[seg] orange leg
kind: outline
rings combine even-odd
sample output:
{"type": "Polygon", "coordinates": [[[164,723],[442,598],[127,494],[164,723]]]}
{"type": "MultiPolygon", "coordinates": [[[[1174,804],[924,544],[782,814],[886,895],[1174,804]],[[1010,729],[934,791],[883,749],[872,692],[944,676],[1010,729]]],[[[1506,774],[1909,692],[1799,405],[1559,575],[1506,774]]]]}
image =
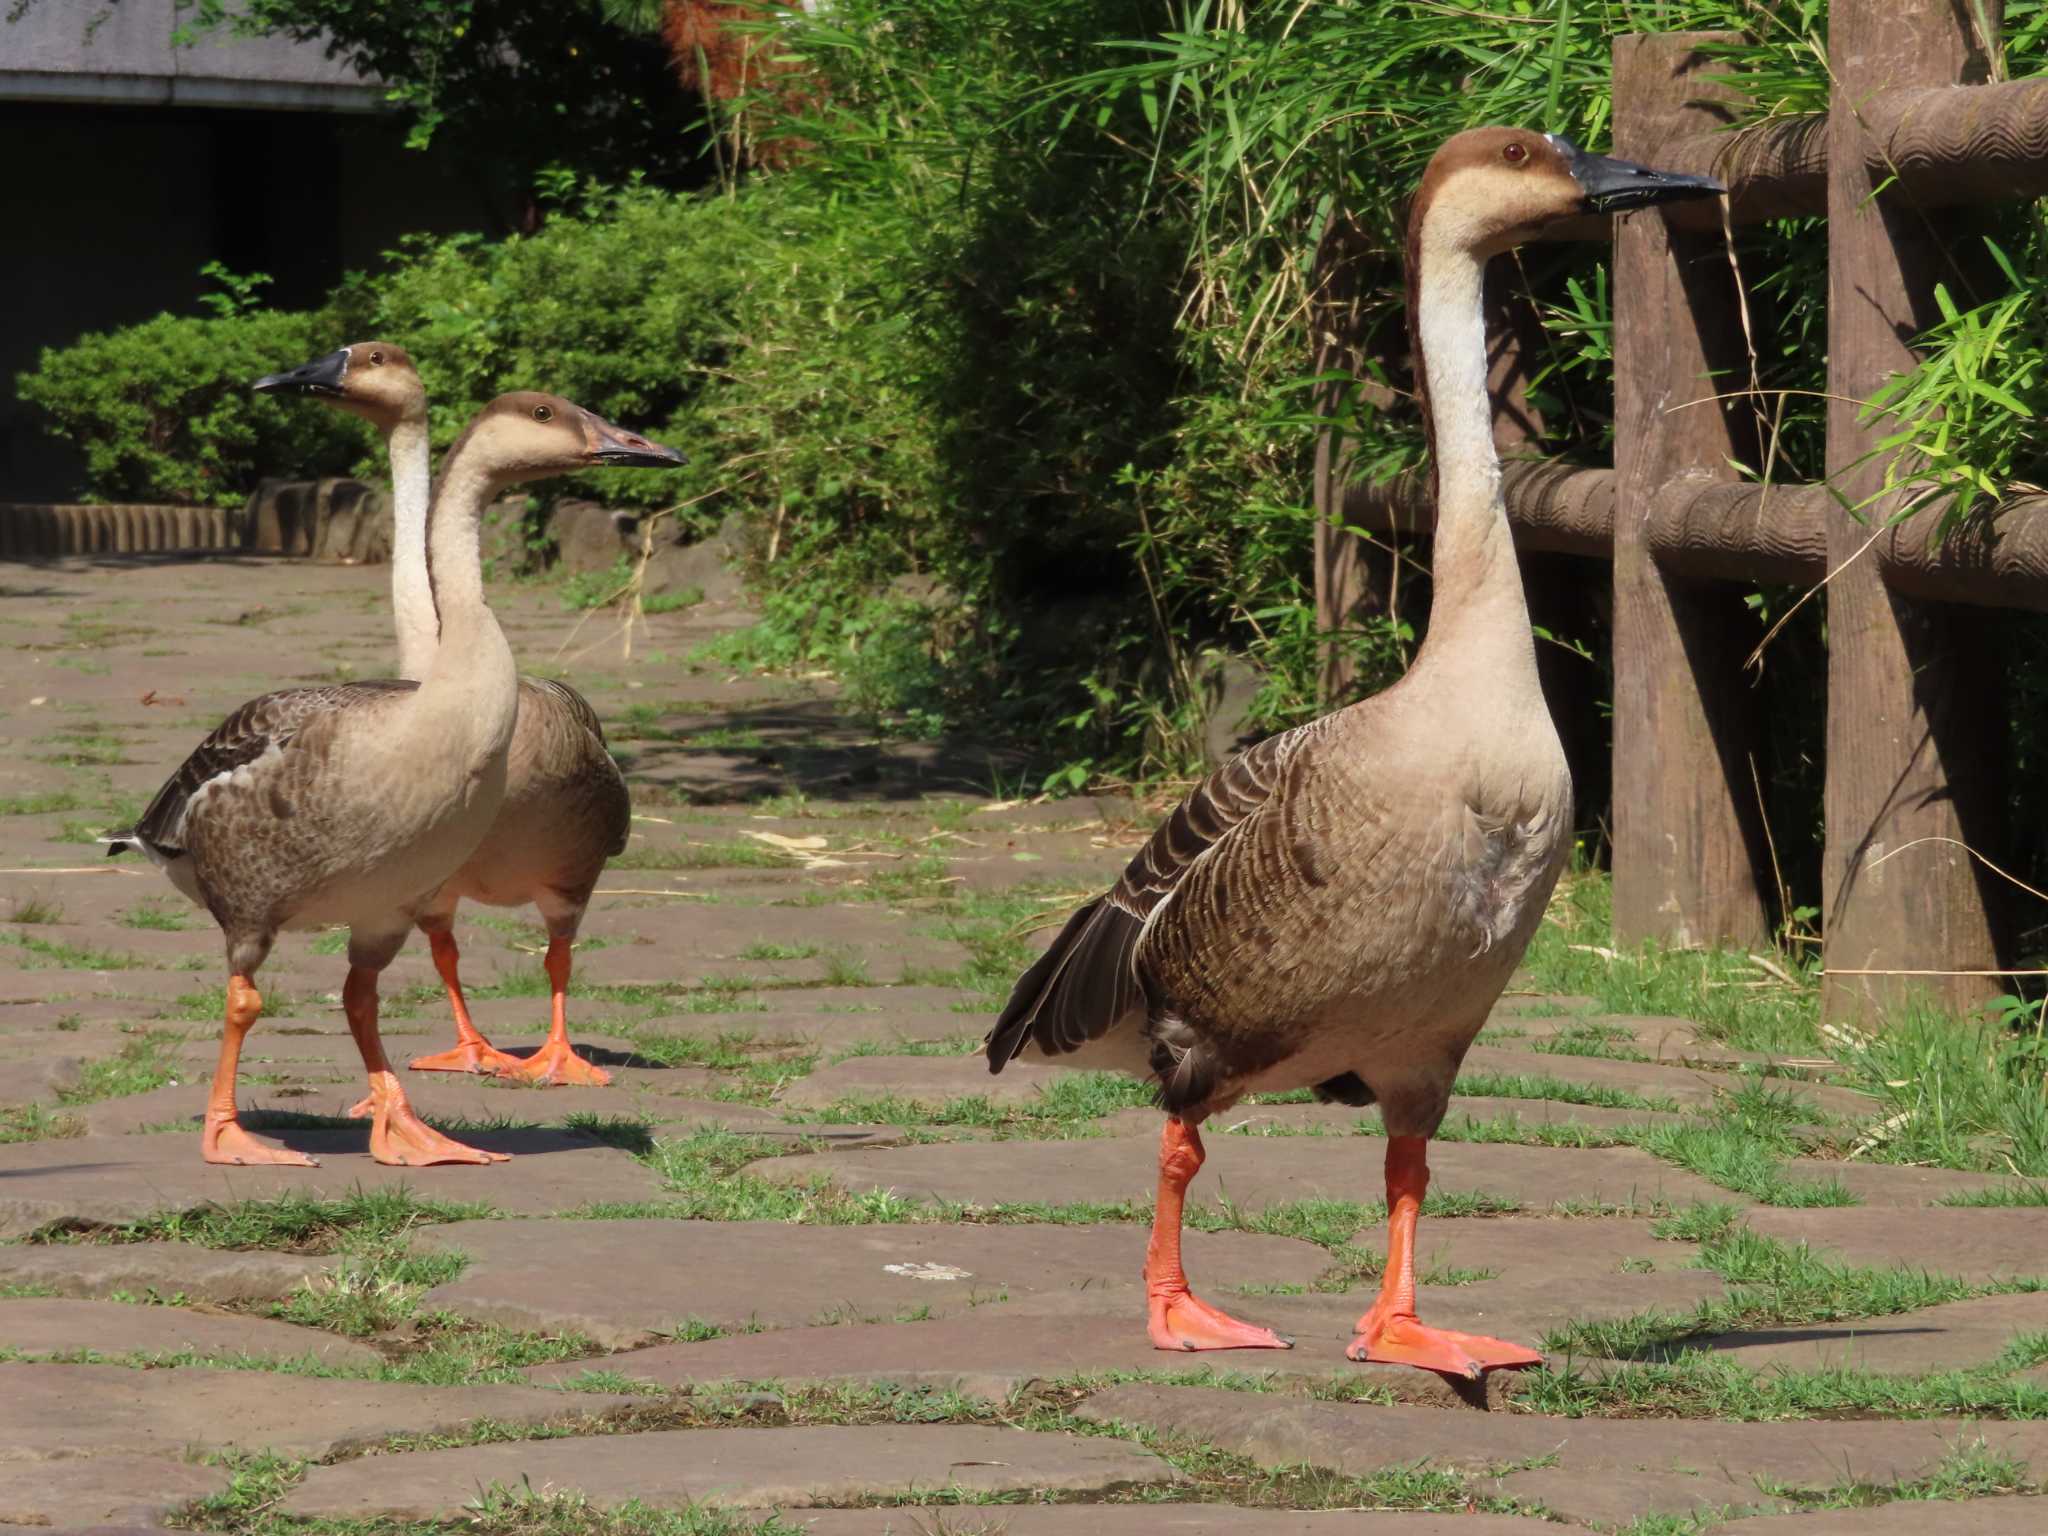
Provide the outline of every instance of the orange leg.
{"type": "MultiPolygon", "coordinates": [[[[451,932],[439,931],[429,933],[431,951],[437,971],[446,986],[457,1033],[457,1046],[445,1052],[416,1058],[409,1063],[411,1071],[504,1072],[520,1066],[520,1059],[498,1050],[474,1028],[459,979],[459,949],[451,932]]],[[[365,1107],[360,1105],[352,1113],[362,1112],[365,1107]]]]}
{"type": "Polygon", "coordinates": [[[377,1026],[377,971],[351,966],[343,993],[344,1009],[368,1074],[373,1118],[371,1153],[378,1162],[390,1165],[419,1166],[442,1163],[490,1163],[510,1160],[508,1155],[468,1147],[431,1129],[415,1115],[385,1056],[377,1026]]]}
{"type": "Polygon", "coordinates": [[[1204,1152],[1197,1128],[1171,1116],[1163,1129],[1160,1151],[1160,1177],[1154,1220],[1144,1271],[1148,1305],[1148,1332],[1156,1348],[1186,1351],[1243,1348],[1291,1348],[1293,1342],[1270,1330],[1239,1321],[1193,1296],[1182,1267],[1180,1243],[1185,1189],[1203,1164],[1204,1152]]]}
{"type": "Polygon", "coordinates": [[[1422,1324],[1417,1317],[1414,1245],[1417,1218],[1427,1187],[1426,1137],[1390,1137],[1386,1161],[1389,1220],[1387,1261],[1381,1292],[1373,1307],[1358,1321],[1358,1335],[1346,1351],[1352,1360],[1411,1365],[1476,1380],[1488,1369],[1540,1366],[1543,1357],[1527,1348],[1497,1339],[1439,1329],[1422,1324]]]}
{"type": "Polygon", "coordinates": [[[497,1069],[500,1076],[541,1084],[601,1086],[611,1082],[610,1073],[576,1055],[570,1048],[566,1024],[566,991],[571,971],[571,941],[562,937],[551,937],[546,954],[545,967],[551,983],[552,1005],[551,1024],[547,1040],[531,1057],[497,1069]]]}
{"type": "Polygon", "coordinates": [[[239,1124],[235,1096],[240,1051],[245,1036],[261,1014],[262,998],[248,977],[233,973],[228,983],[223,1036],[204,1121],[201,1156],[208,1163],[238,1165],[318,1166],[314,1159],[294,1151],[258,1142],[239,1124]]]}

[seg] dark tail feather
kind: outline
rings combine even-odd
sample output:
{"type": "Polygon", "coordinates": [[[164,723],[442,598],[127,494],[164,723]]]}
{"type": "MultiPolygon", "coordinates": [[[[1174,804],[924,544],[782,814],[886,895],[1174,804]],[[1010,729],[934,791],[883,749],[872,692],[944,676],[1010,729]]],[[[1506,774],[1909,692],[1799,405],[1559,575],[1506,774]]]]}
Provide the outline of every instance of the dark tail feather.
{"type": "Polygon", "coordinates": [[[1139,919],[1101,897],[1075,912],[1051,947],[1020,977],[1007,1004],[984,1044],[992,1073],[999,1073],[1028,1043],[1035,1043],[1048,1054],[1064,1054],[1107,1032],[1134,1004],[1138,991],[1132,960],[1143,925],[1139,919]]]}
{"type": "Polygon", "coordinates": [[[107,846],[107,857],[116,857],[128,851],[137,845],[136,833],[131,829],[103,835],[99,840],[107,846]]]}

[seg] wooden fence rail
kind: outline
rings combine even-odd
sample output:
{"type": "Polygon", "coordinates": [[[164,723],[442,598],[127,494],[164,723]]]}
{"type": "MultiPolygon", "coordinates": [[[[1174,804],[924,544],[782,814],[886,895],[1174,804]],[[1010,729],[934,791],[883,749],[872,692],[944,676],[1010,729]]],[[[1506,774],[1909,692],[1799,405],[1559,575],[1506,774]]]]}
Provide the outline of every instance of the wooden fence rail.
{"type": "MultiPolygon", "coordinates": [[[[1826,214],[1829,249],[1827,485],[1756,485],[1732,467],[1762,463],[1754,398],[1723,398],[1750,369],[1719,207],[1709,202],[1577,224],[1570,236],[1613,239],[1615,467],[1511,462],[1503,479],[1519,547],[1613,564],[1613,855],[1616,928],[1623,939],[1756,944],[1768,940],[1778,893],[1757,782],[1764,744],[1759,694],[1743,668],[1758,635],[1738,584],[1822,582],[1829,635],[1823,853],[1824,1009],[1831,1016],[1870,1014],[1914,991],[1963,1007],[2000,988],[1990,973],[2008,962],[2005,892],[1965,849],[1997,858],[2004,844],[2003,674],[1992,609],[2048,610],[2048,496],[2018,499],[1939,538],[1940,506],[1882,528],[1901,493],[1883,491],[1882,431],[1857,405],[1915,362],[1908,340],[1935,321],[1935,280],[1984,282],[1972,205],[2048,194],[2048,80],[1988,84],[2002,8],[1940,0],[1834,0],[1830,17],[1831,112],[1730,133],[1740,97],[1710,47],[1728,34],[1627,35],[1614,42],[1614,146],[1623,157],[1724,178],[1733,221],[1826,214]]],[[[1372,602],[1384,571],[1349,528],[1426,536],[1433,517],[1426,476],[1367,486],[1347,483],[1340,442],[1327,438],[1317,477],[1319,618],[1334,630],[1372,602]]],[[[1504,444],[1527,437],[1512,356],[1493,368],[1504,444]]]]}

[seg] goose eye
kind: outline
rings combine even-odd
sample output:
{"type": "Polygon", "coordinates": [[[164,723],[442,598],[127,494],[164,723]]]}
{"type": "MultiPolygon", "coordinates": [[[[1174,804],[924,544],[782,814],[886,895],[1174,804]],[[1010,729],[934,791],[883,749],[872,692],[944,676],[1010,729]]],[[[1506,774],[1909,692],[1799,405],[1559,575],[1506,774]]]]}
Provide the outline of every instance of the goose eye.
{"type": "Polygon", "coordinates": [[[381,366],[384,361],[384,354],[380,351],[373,351],[370,355],[369,360],[372,365],[381,366]]]}
{"type": "Polygon", "coordinates": [[[552,419],[553,413],[551,408],[545,405],[535,406],[532,417],[538,422],[546,422],[552,419]]]}
{"type": "Polygon", "coordinates": [[[1504,160],[1511,165],[1519,166],[1526,161],[1527,153],[1525,146],[1518,142],[1511,142],[1504,147],[1502,152],[1504,160]]]}

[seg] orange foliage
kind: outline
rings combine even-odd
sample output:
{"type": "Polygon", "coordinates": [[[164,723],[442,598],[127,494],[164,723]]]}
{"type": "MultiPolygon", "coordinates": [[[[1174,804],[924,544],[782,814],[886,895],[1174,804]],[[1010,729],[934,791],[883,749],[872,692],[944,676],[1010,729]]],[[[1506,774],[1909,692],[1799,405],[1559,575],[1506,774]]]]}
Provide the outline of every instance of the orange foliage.
{"type": "MultiPolygon", "coordinates": [[[[663,34],[682,83],[723,104],[750,93],[772,93],[786,109],[816,100],[816,82],[799,65],[775,59],[775,38],[736,23],[761,23],[771,14],[762,6],[716,0],[664,0],[663,34]]],[[[771,166],[783,165],[808,145],[796,138],[747,144],[743,152],[756,162],[771,166]]]]}

